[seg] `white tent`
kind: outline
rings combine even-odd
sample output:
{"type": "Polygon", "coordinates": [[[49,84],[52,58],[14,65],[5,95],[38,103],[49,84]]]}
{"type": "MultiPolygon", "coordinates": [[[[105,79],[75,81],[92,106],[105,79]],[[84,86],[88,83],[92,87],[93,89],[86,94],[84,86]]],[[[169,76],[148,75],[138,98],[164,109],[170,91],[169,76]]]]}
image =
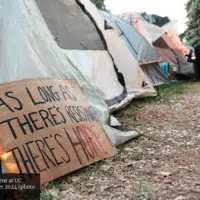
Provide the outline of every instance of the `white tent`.
{"type": "Polygon", "coordinates": [[[137,134],[134,132],[123,133],[108,126],[109,118],[109,109],[99,94],[95,91],[91,85],[82,74],[69,60],[63,53],[61,48],[57,45],[40,12],[35,1],[33,0],[0,0],[0,6],[1,10],[0,15],[1,22],[0,35],[0,39],[1,43],[0,48],[0,67],[1,71],[0,82],[2,83],[19,80],[30,78],[49,78],[53,77],[62,78],[71,78],[77,80],[86,98],[93,109],[97,119],[102,125],[110,138],[115,145],[118,145],[130,139],[137,134]]]}
{"type": "Polygon", "coordinates": [[[79,1],[73,0],[40,0],[36,0],[37,4],[50,30],[58,44],[63,50],[65,55],[67,52],[68,57],[84,75],[90,82],[96,90],[102,97],[106,102],[110,109],[118,109],[126,104],[127,92],[124,85],[120,83],[119,79],[119,75],[111,57],[108,52],[106,43],[102,37],[100,32],[88,13],[84,10],[83,6],[79,1]]]}

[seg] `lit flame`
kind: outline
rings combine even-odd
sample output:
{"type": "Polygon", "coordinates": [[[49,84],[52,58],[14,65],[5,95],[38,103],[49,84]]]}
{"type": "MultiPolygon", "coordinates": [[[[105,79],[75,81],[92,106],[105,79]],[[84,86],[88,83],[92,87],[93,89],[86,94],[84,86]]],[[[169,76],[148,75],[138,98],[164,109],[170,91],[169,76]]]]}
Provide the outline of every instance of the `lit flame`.
{"type": "MultiPolygon", "coordinates": [[[[11,172],[13,173],[18,171],[17,165],[14,163],[8,162],[4,162],[4,166],[6,170],[6,171],[11,172]]],[[[12,157],[12,153],[10,152],[6,152],[8,153],[4,153],[1,157],[2,162],[3,161],[7,161],[8,160],[11,155],[12,157]]]]}
{"type": "Polygon", "coordinates": [[[1,157],[2,160],[6,160],[10,157],[12,153],[10,152],[6,153],[4,153],[1,157]]]}

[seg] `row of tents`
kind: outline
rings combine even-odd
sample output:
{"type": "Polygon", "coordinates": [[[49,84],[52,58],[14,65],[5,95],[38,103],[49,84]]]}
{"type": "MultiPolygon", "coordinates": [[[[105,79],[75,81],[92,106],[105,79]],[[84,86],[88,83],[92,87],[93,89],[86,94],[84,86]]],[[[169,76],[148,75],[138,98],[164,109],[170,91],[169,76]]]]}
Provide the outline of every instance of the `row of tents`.
{"type": "Polygon", "coordinates": [[[156,24],[156,17],[145,14],[129,13],[124,13],[116,16],[106,11],[100,11],[88,0],[7,0],[5,1],[0,1],[1,12],[0,16],[1,22],[0,38],[1,44],[0,52],[1,74],[0,78],[1,82],[7,82],[31,78],[51,77],[66,78],[72,78],[77,80],[91,106],[93,107],[96,117],[103,126],[114,144],[118,145],[135,136],[136,132],[123,133],[109,126],[110,111],[114,111],[119,109],[131,102],[133,98],[152,96],[157,95],[154,86],[170,83],[169,77],[165,75],[160,67],[160,63],[165,62],[169,64],[171,72],[175,67],[177,72],[185,76],[192,77],[194,73],[193,65],[188,63],[185,55],[189,53],[189,48],[182,44],[175,29],[176,22],[168,19],[162,24],[156,24]]]}

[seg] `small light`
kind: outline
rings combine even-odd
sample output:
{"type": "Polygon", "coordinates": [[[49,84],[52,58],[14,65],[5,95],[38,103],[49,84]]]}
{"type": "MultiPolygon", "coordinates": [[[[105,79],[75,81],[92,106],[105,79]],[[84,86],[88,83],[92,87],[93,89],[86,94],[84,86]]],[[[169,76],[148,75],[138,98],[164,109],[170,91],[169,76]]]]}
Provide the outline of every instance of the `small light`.
{"type": "Polygon", "coordinates": [[[4,153],[1,157],[2,160],[6,160],[10,157],[12,153],[10,152],[6,153],[4,153]]]}

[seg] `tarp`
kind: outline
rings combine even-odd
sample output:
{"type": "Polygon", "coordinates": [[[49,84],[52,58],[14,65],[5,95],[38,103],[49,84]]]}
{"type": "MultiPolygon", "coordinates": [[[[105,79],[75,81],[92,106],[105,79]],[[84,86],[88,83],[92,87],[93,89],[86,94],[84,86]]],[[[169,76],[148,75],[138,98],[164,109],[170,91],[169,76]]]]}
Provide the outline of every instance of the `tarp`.
{"type": "Polygon", "coordinates": [[[184,55],[189,54],[189,47],[188,47],[181,42],[178,32],[178,21],[176,20],[171,20],[167,17],[163,17],[156,15],[150,15],[146,13],[142,13],[141,15],[143,18],[144,19],[151,24],[153,24],[163,29],[166,27],[168,27],[166,31],[166,34],[171,38],[169,39],[173,40],[173,43],[176,44],[176,48],[181,51],[184,55]]]}
{"type": "Polygon", "coordinates": [[[177,21],[170,21],[170,22],[165,24],[164,26],[160,27],[159,27],[144,20],[138,13],[134,12],[130,12],[126,13],[119,14],[120,18],[121,17],[125,20],[132,24],[148,41],[151,44],[158,39],[168,30],[172,27],[173,27],[176,22],[177,21]]]}
{"type": "Polygon", "coordinates": [[[50,77],[59,78],[69,78],[74,79],[77,81],[90,105],[93,109],[95,117],[103,126],[106,132],[113,143],[113,144],[118,145],[134,137],[137,133],[133,132],[124,133],[112,128],[108,126],[109,120],[109,109],[101,97],[76,67],[68,61],[69,59],[63,53],[61,49],[54,40],[54,38],[51,33],[34,0],[1,0],[0,5],[1,9],[0,16],[1,21],[0,26],[0,39],[1,43],[0,48],[0,67],[1,73],[0,78],[0,82],[3,83],[25,79],[30,78],[52,78],[50,77]]]}

